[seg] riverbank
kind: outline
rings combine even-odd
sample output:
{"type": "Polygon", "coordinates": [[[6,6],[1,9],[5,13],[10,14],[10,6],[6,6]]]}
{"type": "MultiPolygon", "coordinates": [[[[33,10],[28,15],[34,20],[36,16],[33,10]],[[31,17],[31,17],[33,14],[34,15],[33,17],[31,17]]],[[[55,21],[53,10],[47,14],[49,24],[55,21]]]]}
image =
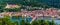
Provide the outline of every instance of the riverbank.
{"type": "Polygon", "coordinates": [[[28,17],[28,18],[23,17],[25,18],[17,17],[12,17],[11,19],[11,17],[7,15],[8,16],[3,17],[5,18],[0,18],[0,25],[3,25],[1,24],[6,25],[43,25],[41,24],[46,25],[58,25],[60,22],[59,23],[60,19],[59,21],[57,20],[51,20],[53,19],[49,20],[45,19],[47,20],[43,19],[45,20],[38,19],[37,21],[37,19],[31,23],[30,23],[32,19],[33,18],[28,17]],[[58,23],[57,24],[57,22],[58,22],[58,23]]]}

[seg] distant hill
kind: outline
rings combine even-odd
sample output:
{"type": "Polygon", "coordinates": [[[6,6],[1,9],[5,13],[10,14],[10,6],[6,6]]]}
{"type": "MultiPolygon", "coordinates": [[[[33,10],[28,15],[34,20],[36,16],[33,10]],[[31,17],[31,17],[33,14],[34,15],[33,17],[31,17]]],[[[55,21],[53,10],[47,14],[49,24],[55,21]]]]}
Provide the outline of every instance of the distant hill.
{"type": "Polygon", "coordinates": [[[40,2],[45,2],[47,5],[52,6],[58,8],[60,8],[60,0],[40,0],[40,2]]]}
{"type": "MultiPolygon", "coordinates": [[[[0,12],[17,12],[22,10],[20,9],[24,9],[26,8],[22,6],[24,5],[25,6],[38,7],[43,7],[44,9],[54,7],[58,9],[60,8],[60,0],[0,0],[0,12]],[[7,9],[5,8],[7,4],[10,4],[8,5],[13,4],[21,6],[21,8],[9,9],[7,9]]],[[[33,10],[35,9],[30,9],[33,10]]],[[[38,9],[38,8],[37,7],[37,9],[38,9]]],[[[28,9],[27,8],[27,10],[28,10],[28,9]]]]}
{"type": "Polygon", "coordinates": [[[45,5],[43,6],[52,7],[60,8],[60,0],[0,0],[0,4],[5,4],[9,3],[10,4],[18,4],[31,6],[41,6],[45,5]],[[42,5],[42,4],[43,4],[43,5],[42,5]]]}

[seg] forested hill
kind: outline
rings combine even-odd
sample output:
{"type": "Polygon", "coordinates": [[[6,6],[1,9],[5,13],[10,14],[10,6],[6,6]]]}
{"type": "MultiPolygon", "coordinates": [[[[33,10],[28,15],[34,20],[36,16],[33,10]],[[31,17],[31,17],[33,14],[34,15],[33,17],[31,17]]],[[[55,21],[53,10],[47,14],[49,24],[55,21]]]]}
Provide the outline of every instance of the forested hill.
{"type": "Polygon", "coordinates": [[[53,7],[60,8],[60,0],[0,0],[0,4],[3,5],[8,4],[6,3],[11,4],[18,4],[31,6],[36,6],[40,7],[38,6],[45,7],[53,7]]]}
{"type": "Polygon", "coordinates": [[[45,2],[47,5],[55,7],[60,8],[60,0],[40,0],[40,2],[45,2]]]}

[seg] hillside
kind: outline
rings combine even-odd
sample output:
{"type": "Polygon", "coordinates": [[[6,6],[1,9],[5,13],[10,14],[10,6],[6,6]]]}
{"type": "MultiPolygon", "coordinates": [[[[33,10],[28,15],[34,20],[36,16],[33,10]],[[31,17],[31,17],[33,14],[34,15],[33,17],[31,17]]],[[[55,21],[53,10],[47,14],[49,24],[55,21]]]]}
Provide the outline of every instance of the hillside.
{"type": "MultiPolygon", "coordinates": [[[[0,12],[6,12],[11,11],[9,12],[13,11],[13,12],[17,11],[15,12],[19,11],[23,8],[24,9],[26,9],[26,8],[21,5],[23,5],[27,6],[36,7],[43,7],[44,9],[53,7],[59,9],[60,7],[60,0],[0,0],[0,12]],[[5,9],[5,8],[7,4],[13,5],[11,4],[15,5],[13,4],[17,5],[22,6],[22,7],[18,9],[5,9]],[[20,9],[20,10],[19,10],[19,9],[20,9]]],[[[37,8],[37,9],[38,9],[39,8],[37,8]]],[[[29,9],[27,9],[27,10],[28,10],[29,9]]],[[[31,10],[32,10],[32,9],[31,8],[31,10]]]]}
{"type": "Polygon", "coordinates": [[[7,4],[16,4],[21,5],[19,4],[23,5],[34,6],[42,6],[53,7],[60,8],[59,5],[60,7],[60,0],[0,0],[0,4],[3,4],[1,5],[9,3],[7,4]]]}

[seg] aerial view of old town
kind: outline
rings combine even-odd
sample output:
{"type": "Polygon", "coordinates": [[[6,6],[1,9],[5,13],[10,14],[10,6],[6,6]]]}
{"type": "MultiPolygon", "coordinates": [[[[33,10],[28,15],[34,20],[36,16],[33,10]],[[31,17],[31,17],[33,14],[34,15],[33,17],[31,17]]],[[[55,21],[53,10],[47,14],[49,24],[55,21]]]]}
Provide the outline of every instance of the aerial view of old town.
{"type": "Polygon", "coordinates": [[[0,25],[60,25],[60,0],[0,0],[0,25]]]}

